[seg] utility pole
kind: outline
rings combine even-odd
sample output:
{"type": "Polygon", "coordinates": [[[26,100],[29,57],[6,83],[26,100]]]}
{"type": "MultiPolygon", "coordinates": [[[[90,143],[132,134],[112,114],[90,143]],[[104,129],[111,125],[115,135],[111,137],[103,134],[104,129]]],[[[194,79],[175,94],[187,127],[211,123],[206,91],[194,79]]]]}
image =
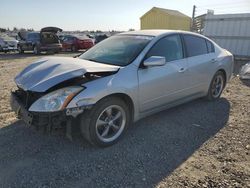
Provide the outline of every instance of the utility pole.
{"type": "Polygon", "coordinates": [[[194,4],[193,6],[192,19],[191,27],[191,31],[193,31],[195,26],[194,25],[194,21],[196,9],[197,8],[194,4]]]}

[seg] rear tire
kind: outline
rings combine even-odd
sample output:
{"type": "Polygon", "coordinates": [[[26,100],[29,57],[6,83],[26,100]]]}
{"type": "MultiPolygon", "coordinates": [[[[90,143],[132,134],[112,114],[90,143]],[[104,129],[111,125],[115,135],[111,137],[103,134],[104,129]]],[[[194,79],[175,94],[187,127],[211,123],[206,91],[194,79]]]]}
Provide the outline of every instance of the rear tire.
{"type": "Polygon", "coordinates": [[[87,141],[93,145],[100,147],[105,147],[110,146],[116,143],[122,136],[130,123],[131,119],[131,115],[130,115],[128,106],[126,105],[124,101],[119,98],[115,97],[107,97],[95,104],[91,110],[84,113],[80,118],[80,128],[83,136],[87,141]]]}
{"type": "Polygon", "coordinates": [[[210,84],[210,85],[207,96],[206,97],[207,99],[211,101],[220,98],[220,97],[225,86],[226,81],[223,72],[219,71],[218,71],[214,76],[210,84]]]}

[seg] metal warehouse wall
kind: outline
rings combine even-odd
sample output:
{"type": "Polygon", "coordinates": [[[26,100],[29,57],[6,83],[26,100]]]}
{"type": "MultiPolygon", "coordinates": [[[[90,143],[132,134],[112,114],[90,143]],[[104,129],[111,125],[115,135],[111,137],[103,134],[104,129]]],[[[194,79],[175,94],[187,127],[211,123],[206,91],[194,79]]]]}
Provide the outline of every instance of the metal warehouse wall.
{"type": "Polygon", "coordinates": [[[247,14],[232,14],[216,15],[208,14],[206,17],[205,21],[205,25],[203,35],[207,36],[213,40],[217,43],[222,47],[228,50],[236,56],[245,56],[250,57],[250,13],[245,13],[247,14]]]}

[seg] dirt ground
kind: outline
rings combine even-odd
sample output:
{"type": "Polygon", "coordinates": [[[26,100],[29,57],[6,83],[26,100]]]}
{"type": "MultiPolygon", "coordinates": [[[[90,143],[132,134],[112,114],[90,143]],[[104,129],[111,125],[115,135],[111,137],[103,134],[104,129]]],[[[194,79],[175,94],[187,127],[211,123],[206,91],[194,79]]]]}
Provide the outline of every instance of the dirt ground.
{"type": "MultiPolygon", "coordinates": [[[[250,87],[244,84],[235,76],[225,88],[222,98],[214,102],[209,102],[203,99],[199,99],[159,113],[144,119],[132,125],[120,142],[111,147],[103,149],[94,148],[76,136],[72,143],[60,135],[45,135],[25,126],[22,121],[17,120],[9,105],[10,90],[15,87],[13,79],[18,72],[33,61],[44,56],[9,54],[10,55],[0,54],[0,174],[0,187],[210,187],[250,187],[250,87]]],[[[74,54],[67,53],[59,56],[73,56],[74,54]]]]}

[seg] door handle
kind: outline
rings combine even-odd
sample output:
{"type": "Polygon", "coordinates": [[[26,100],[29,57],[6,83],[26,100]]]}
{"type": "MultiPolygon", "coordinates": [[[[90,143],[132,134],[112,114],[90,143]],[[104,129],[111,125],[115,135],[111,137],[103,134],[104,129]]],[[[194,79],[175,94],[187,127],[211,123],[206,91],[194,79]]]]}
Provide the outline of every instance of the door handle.
{"type": "Polygon", "coordinates": [[[179,69],[179,73],[181,73],[185,72],[186,69],[182,67],[182,68],[179,69]]]}

